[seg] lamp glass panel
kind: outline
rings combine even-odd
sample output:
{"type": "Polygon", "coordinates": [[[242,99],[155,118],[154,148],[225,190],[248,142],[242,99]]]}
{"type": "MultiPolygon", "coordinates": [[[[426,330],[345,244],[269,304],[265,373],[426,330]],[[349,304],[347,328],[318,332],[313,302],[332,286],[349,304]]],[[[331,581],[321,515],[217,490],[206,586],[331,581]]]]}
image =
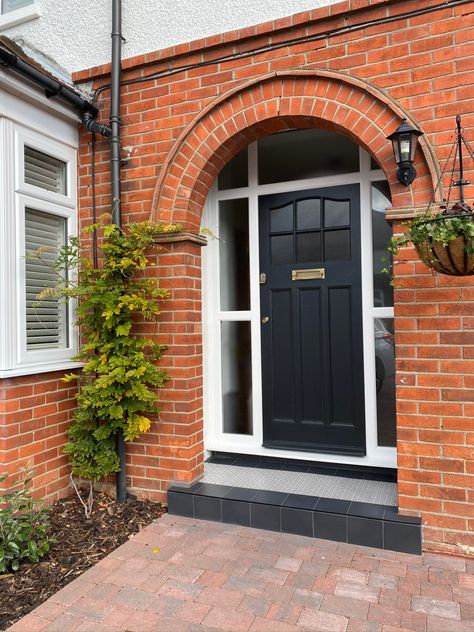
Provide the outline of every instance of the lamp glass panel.
{"type": "Polygon", "coordinates": [[[411,158],[411,134],[404,134],[399,137],[400,151],[400,157],[401,161],[409,161],[411,158]]]}
{"type": "Polygon", "coordinates": [[[418,135],[413,134],[412,136],[411,143],[411,154],[410,159],[413,163],[414,162],[415,156],[418,140],[418,135]]]}
{"type": "Polygon", "coordinates": [[[396,164],[400,164],[400,155],[399,144],[399,140],[398,138],[394,138],[393,140],[392,138],[393,152],[396,164]]]}

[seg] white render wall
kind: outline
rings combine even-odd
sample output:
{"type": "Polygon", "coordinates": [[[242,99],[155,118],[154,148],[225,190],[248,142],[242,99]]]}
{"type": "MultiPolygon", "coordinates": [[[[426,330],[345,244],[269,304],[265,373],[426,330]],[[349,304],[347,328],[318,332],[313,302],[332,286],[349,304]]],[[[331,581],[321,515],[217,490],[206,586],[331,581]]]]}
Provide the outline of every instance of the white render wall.
{"type": "MultiPolygon", "coordinates": [[[[123,34],[127,41],[122,49],[124,58],[185,42],[290,15],[334,3],[339,0],[123,0],[123,34]]],[[[27,44],[39,50],[65,69],[70,72],[105,63],[110,60],[111,0],[35,0],[42,16],[13,27],[3,29],[0,33],[15,39],[24,39],[27,44]]]]}

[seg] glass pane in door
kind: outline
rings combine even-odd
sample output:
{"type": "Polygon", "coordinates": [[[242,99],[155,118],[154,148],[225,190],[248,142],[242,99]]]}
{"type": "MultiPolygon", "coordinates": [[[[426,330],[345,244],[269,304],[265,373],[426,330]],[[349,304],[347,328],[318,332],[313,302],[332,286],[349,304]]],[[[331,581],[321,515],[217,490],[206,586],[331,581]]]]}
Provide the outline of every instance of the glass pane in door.
{"type": "Polygon", "coordinates": [[[395,357],[394,334],[394,320],[390,318],[374,318],[376,379],[377,405],[377,434],[379,446],[396,447],[396,418],[395,395],[395,357]]]}
{"type": "Polygon", "coordinates": [[[220,302],[222,311],[238,311],[250,309],[249,249],[249,232],[248,199],[225,200],[219,203],[219,250],[220,272],[220,302]]]}
{"type": "Polygon", "coordinates": [[[392,258],[387,249],[392,233],[392,228],[385,218],[385,210],[391,206],[390,190],[387,181],[381,181],[372,183],[372,222],[373,244],[373,270],[374,292],[374,307],[381,307],[393,306],[393,287],[390,282],[390,277],[383,269],[390,269],[392,262],[392,258]]]}
{"type": "Polygon", "coordinates": [[[332,230],[324,232],[324,260],[326,261],[351,260],[351,238],[350,229],[342,229],[340,230],[332,230]]]}
{"type": "Polygon", "coordinates": [[[321,200],[320,198],[311,198],[298,201],[296,210],[297,220],[297,230],[311,230],[321,228],[320,212],[321,200]]]}
{"type": "Polygon", "coordinates": [[[252,408],[251,344],[251,335],[250,322],[244,321],[233,322],[224,320],[221,324],[222,391],[223,433],[251,435],[253,431],[252,408]]]}

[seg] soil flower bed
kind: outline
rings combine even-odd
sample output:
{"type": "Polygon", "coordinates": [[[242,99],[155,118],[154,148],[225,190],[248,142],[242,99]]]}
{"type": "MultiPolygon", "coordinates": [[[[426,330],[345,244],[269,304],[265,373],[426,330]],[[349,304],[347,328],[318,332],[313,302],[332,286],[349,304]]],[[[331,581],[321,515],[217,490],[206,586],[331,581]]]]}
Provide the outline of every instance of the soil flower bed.
{"type": "Polygon", "coordinates": [[[96,493],[92,514],[89,520],[85,518],[84,509],[75,495],[55,503],[52,507],[49,514],[51,526],[50,536],[55,539],[47,555],[38,563],[23,562],[18,571],[0,576],[0,630],[4,630],[36,607],[126,541],[133,535],[161,516],[166,510],[162,505],[148,501],[131,500],[124,504],[119,504],[104,494],[96,493]]]}

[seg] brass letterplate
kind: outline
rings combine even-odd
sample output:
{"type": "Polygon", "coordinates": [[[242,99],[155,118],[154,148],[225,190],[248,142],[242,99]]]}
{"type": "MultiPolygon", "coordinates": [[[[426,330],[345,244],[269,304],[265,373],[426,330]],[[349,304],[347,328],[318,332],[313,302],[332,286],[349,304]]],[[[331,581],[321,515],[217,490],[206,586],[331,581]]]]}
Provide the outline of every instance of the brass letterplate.
{"type": "Polygon", "coordinates": [[[318,279],[325,279],[325,268],[318,268],[316,269],[310,269],[292,270],[292,280],[295,281],[307,280],[318,279]]]}

